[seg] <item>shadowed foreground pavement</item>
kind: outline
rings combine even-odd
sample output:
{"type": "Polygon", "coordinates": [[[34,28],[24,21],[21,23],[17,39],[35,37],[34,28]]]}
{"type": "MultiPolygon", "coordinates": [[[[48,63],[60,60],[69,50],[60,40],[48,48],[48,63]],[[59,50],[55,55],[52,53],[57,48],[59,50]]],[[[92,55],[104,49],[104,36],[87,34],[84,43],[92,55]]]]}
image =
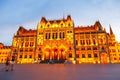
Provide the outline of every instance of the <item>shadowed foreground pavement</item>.
{"type": "Polygon", "coordinates": [[[6,72],[3,70],[4,65],[2,64],[0,64],[0,80],[120,80],[120,64],[103,64],[105,65],[99,64],[101,65],[95,64],[97,65],[91,64],[83,64],[79,65],[69,64],[64,64],[66,65],[62,64],[21,64],[23,65],[17,64],[15,65],[15,69],[14,71],[10,71],[6,72]]]}

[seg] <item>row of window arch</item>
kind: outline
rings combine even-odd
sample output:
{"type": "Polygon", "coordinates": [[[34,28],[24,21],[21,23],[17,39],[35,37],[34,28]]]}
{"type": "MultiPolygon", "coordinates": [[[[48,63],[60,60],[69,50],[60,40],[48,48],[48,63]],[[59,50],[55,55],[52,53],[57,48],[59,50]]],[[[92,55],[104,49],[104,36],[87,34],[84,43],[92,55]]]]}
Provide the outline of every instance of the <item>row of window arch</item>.
{"type": "MultiPolygon", "coordinates": [[[[66,26],[70,27],[74,25],[70,23],[69,23],[66,25],[65,26],[62,22],[60,25],[56,24],[54,24],[54,27],[58,27],[56,26],[63,27],[68,27],[66,26]]],[[[43,27],[43,25],[40,26],[40,28],[50,28],[51,25],[50,24],[46,24],[45,27],[43,27]]]]}
{"type": "Polygon", "coordinates": [[[60,32],[59,35],[56,31],[54,34],[53,32],[51,36],[51,33],[46,33],[45,35],[45,39],[52,39],[50,38],[55,39],[59,38],[58,37],[58,34],[60,39],[64,39],[65,37],[65,32],[60,32]]]}
{"type": "MultiPolygon", "coordinates": [[[[101,44],[105,44],[106,43],[100,40],[99,41],[98,43],[97,40],[93,39],[94,40],[87,39],[89,40],[80,40],[80,44],[83,45],[87,44],[88,45],[94,44],[95,45],[97,43],[101,44]]],[[[78,40],[76,40],[76,45],[78,45],[78,40]]]]}
{"type": "MultiPolygon", "coordinates": [[[[82,54],[81,58],[92,58],[92,54],[87,54],[89,55],[83,54],[82,54]]],[[[94,58],[98,58],[98,54],[94,54],[93,56],[94,58]]],[[[78,54],[76,54],[76,58],[80,58],[80,55],[78,54]]]]}
{"type": "Polygon", "coordinates": [[[24,55],[19,55],[19,58],[32,58],[32,55],[26,55],[22,56],[24,55]]]}

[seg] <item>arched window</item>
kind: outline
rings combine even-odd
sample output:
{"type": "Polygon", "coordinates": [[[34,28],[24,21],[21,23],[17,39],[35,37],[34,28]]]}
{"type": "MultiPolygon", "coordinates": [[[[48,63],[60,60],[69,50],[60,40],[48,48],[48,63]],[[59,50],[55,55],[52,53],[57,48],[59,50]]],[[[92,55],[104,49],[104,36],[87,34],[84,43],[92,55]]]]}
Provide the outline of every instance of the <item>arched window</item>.
{"type": "Polygon", "coordinates": [[[29,58],[32,58],[32,55],[29,55],[29,58]]]}
{"type": "Polygon", "coordinates": [[[70,25],[72,24],[68,23],[68,27],[72,26],[70,25]]]}
{"type": "Polygon", "coordinates": [[[47,27],[48,28],[51,26],[48,24],[47,27]]]}
{"type": "Polygon", "coordinates": [[[82,58],[85,58],[85,54],[82,54],[82,58]]]}
{"type": "Polygon", "coordinates": [[[99,56],[95,53],[94,56],[96,58],[99,56]]]}
{"type": "Polygon", "coordinates": [[[43,28],[42,24],[40,27],[41,28],[43,28]]]}
{"type": "Polygon", "coordinates": [[[69,58],[72,58],[72,53],[70,53],[69,56],[69,58]]]}
{"type": "Polygon", "coordinates": [[[91,58],[91,54],[88,54],[88,58],[91,58]]]}
{"type": "Polygon", "coordinates": [[[62,22],[61,27],[63,27],[63,23],[62,22]]]}
{"type": "Polygon", "coordinates": [[[65,37],[65,36],[64,32],[60,32],[59,35],[60,39],[64,39],[65,37]]]}

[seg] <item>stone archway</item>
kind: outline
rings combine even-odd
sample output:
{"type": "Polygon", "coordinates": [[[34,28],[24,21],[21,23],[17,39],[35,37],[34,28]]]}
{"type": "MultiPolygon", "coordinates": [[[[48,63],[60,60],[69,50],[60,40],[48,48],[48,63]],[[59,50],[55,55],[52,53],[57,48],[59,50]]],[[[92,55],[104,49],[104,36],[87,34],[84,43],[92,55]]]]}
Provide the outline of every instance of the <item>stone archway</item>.
{"type": "Polygon", "coordinates": [[[102,52],[100,55],[101,64],[109,63],[108,56],[109,55],[105,52],[102,52]]]}
{"type": "Polygon", "coordinates": [[[50,60],[50,56],[51,50],[52,49],[46,48],[44,54],[44,59],[46,60],[50,60]]]}
{"type": "Polygon", "coordinates": [[[66,58],[65,54],[65,50],[66,49],[62,48],[60,50],[60,58],[58,59],[63,60],[67,59],[66,58]]]}
{"type": "Polygon", "coordinates": [[[53,49],[54,55],[54,60],[57,60],[58,58],[58,49],[56,48],[53,49]]]}

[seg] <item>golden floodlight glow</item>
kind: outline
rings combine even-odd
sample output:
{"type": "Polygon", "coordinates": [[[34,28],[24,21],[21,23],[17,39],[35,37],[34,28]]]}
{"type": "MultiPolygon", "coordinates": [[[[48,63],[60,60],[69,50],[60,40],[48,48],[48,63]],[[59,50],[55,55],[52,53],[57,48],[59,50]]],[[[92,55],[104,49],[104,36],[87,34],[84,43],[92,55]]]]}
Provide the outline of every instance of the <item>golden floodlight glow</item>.
{"type": "Polygon", "coordinates": [[[10,56],[14,55],[16,59],[16,63],[21,63],[19,64],[28,63],[38,63],[43,60],[46,61],[54,60],[57,61],[63,61],[68,60],[72,62],[74,64],[101,64],[116,63],[120,63],[120,43],[117,42],[115,38],[115,36],[110,25],[110,32],[108,34],[99,21],[96,21],[94,25],[88,26],[80,26],[76,27],[74,24],[73,20],[72,20],[70,15],[69,14],[65,20],[65,18],[58,20],[46,20],[46,18],[44,17],[42,17],[40,22],[38,23],[37,28],[36,30],[29,29],[29,30],[26,29],[22,26],[20,26],[18,30],[14,36],[12,42],[12,46],[4,46],[1,42],[0,45],[0,63],[5,63],[7,55],[11,55],[10,56]]]}

